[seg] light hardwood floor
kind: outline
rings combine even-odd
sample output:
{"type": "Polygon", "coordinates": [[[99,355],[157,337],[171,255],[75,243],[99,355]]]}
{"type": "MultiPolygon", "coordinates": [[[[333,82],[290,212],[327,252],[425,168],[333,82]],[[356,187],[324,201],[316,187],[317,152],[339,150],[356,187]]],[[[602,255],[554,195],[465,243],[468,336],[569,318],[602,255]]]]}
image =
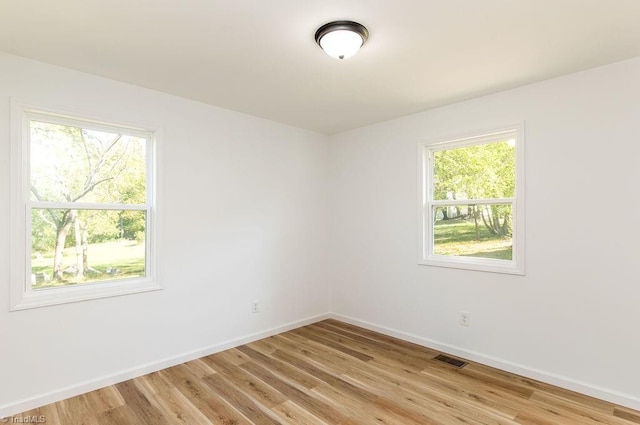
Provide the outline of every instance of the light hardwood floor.
{"type": "Polygon", "coordinates": [[[18,423],[26,418],[46,419],[46,424],[74,425],[167,424],[346,424],[526,424],[625,425],[640,424],[640,412],[629,409],[471,362],[460,369],[433,359],[439,352],[333,320],[328,320],[255,342],[17,415],[6,423],[18,423]]]}

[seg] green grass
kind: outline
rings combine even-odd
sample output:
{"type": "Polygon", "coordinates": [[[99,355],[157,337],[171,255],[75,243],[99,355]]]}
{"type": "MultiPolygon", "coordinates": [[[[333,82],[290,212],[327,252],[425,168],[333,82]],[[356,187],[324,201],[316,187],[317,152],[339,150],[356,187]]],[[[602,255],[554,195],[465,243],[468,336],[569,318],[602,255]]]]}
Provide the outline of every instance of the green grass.
{"type": "Polygon", "coordinates": [[[436,222],[434,232],[434,253],[438,255],[490,258],[508,260],[512,260],[512,241],[511,237],[498,237],[489,233],[485,225],[481,221],[479,224],[479,239],[477,238],[475,225],[473,219],[468,220],[464,219],[453,219],[449,220],[440,220],[436,222]]]}
{"type": "MultiPolygon", "coordinates": [[[[44,282],[39,281],[32,286],[35,289],[57,286],[64,286],[110,280],[116,280],[145,276],[145,244],[127,240],[119,240],[110,242],[90,244],[88,250],[89,267],[96,271],[91,271],[83,279],[78,279],[72,274],[65,274],[65,281],[55,281],[51,280],[44,282]],[[117,269],[117,273],[113,274],[107,273],[108,268],[117,269]]],[[[40,256],[32,255],[32,274],[44,273],[51,278],[53,274],[53,251],[40,256]]],[[[63,269],[76,264],[75,247],[64,249],[63,269]]]]}

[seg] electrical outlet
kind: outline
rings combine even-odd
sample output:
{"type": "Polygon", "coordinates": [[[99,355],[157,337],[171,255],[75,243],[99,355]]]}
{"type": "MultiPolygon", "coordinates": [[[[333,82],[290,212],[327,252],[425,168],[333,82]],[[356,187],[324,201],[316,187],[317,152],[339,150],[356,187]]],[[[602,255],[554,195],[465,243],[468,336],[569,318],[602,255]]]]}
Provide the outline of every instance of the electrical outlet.
{"type": "Polygon", "coordinates": [[[461,311],[460,314],[460,325],[463,326],[470,326],[470,314],[469,312],[461,311]]]}
{"type": "Polygon", "coordinates": [[[254,300],[251,304],[251,310],[253,314],[259,313],[260,311],[259,301],[258,300],[254,300]]]}

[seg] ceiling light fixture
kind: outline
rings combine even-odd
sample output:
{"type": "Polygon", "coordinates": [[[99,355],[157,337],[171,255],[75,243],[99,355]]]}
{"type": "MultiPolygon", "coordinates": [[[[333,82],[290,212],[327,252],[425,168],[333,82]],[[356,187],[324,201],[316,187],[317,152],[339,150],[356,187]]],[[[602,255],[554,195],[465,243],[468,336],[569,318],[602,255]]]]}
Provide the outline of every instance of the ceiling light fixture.
{"type": "Polygon", "coordinates": [[[350,21],[333,21],[322,26],[315,32],[315,41],[329,56],[340,59],[344,59],[354,55],[365,43],[369,35],[368,30],[362,25],[356,22],[350,21]]]}

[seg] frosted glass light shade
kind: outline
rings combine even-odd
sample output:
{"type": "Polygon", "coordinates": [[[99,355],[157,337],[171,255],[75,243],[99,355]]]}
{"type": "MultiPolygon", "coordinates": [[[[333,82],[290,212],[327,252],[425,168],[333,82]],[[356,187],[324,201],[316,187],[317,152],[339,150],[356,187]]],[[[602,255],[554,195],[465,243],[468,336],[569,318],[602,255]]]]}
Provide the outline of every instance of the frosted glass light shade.
{"type": "Polygon", "coordinates": [[[329,56],[340,59],[344,59],[353,56],[362,46],[368,38],[368,30],[360,24],[350,21],[336,21],[324,25],[318,29],[315,35],[315,40],[320,46],[329,56]]]}
{"type": "Polygon", "coordinates": [[[337,30],[329,33],[323,36],[320,41],[320,45],[325,52],[330,56],[335,58],[342,59],[348,58],[354,55],[359,50],[363,43],[363,41],[360,35],[351,31],[345,30],[337,30]]]}

